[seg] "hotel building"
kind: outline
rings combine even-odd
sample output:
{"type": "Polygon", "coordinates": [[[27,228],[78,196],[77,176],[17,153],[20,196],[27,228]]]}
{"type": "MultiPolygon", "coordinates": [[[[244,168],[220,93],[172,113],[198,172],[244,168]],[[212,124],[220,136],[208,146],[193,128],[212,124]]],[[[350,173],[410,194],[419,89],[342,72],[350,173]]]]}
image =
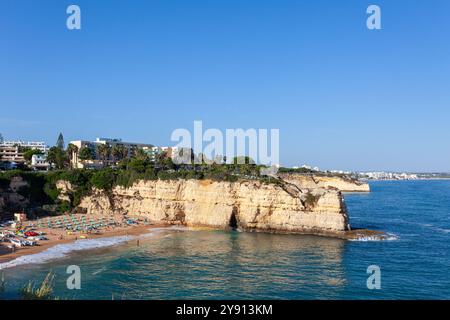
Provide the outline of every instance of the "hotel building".
{"type": "Polygon", "coordinates": [[[101,145],[106,145],[112,150],[113,146],[119,145],[124,147],[126,151],[126,158],[133,157],[137,149],[144,149],[153,148],[153,145],[149,144],[132,142],[125,142],[120,139],[102,138],[98,138],[94,141],[77,140],[69,142],[78,148],[78,152],[74,152],[71,157],[71,162],[73,167],[78,168],[97,168],[115,164],[116,160],[111,152],[107,158],[102,158],[98,153],[98,147],[101,145]],[[91,152],[93,160],[89,160],[81,161],[79,158],[79,151],[83,148],[88,148],[91,152]]]}
{"type": "Polygon", "coordinates": [[[23,156],[24,150],[29,149],[39,150],[43,154],[47,154],[49,147],[43,142],[36,142],[14,141],[5,141],[0,144],[0,160],[7,162],[24,163],[25,161],[23,156]]]}

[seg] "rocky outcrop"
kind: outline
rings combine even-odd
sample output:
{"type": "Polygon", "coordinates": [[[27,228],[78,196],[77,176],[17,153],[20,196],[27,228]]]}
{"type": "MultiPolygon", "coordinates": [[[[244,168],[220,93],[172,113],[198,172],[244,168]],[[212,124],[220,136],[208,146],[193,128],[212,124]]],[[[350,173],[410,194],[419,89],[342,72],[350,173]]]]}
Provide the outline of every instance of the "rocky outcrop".
{"type": "Polygon", "coordinates": [[[58,200],[70,202],[71,200],[69,194],[72,193],[74,188],[73,188],[72,184],[68,181],[62,180],[58,180],[55,184],[57,189],[59,190],[58,200]]]}
{"type": "Polygon", "coordinates": [[[29,200],[25,198],[25,197],[18,193],[22,187],[27,187],[29,184],[20,177],[13,177],[9,183],[10,184],[2,187],[4,188],[0,188],[0,220],[10,219],[13,217],[13,213],[21,211],[29,205],[29,200]]]}
{"type": "Polygon", "coordinates": [[[370,188],[368,183],[363,182],[344,176],[310,175],[312,174],[285,173],[280,173],[279,177],[288,182],[296,185],[300,188],[316,189],[319,188],[332,189],[336,189],[343,192],[370,192],[370,188]]]}
{"type": "Polygon", "coordinates": [[[294,185],[285,183],[269,184],[253,180],[237,182],[219,182],[207,180],[179,180],[139,181],[129,188],[116,187],[110,192],[95,190],[92,195],[84,197],[79,206],[88,213],[117,214],[139,215],[158,223],[181,224],[189,226],[207,226],[217,228],[225,228],[234,227],[246,230],[304,233],[341,232],[349,229],[348,216],[339,191],[321,189],[307,190],[301,189],[294,185]]]}

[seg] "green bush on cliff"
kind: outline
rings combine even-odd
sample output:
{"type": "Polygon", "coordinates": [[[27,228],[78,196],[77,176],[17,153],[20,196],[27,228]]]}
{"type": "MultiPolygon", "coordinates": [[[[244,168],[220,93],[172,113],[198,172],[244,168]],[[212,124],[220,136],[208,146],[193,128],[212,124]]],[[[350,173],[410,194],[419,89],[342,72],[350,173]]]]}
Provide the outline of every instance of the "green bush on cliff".
{"type": "Polygon", "coordinates": [[[60,202],[57,208],[57,211],[62,213],[65,212],[69,212],[72,208],[72,206],[70,202],[66,201],[61,201],[63,202],[60,202]]]}
{"type": "Polygon", "coordinates": [[[139,171],[135,170],[118,170],[114,185],[122,186],[127,188],[132,186],[136,181],[141,180],[157,180],[158,178],[156,171],[152,167],[148,167],[144,170],[140,169],[139,171]]]}
{"type": "Polygon", "coordinates": [[[305,199],[305,203],[308,207],[312,208],[316,206],[317,203],[320,198],[320,196],[319,195],[315,195],[310,192],[308,192],[305,199]]]}
{"type": "Polygon", "coordinates": [[[316,173],[318,172],[311,170],[313,169],[303,168],[292,168],[280,167],[278,171],[280,173],[316,173]]]}
{"type": "Polygon", "coordinates": [[[159,171],[157,175],[157,177],[161,180],[173,180],[177,179],[182,178],[182,175],[180,173],[173,171],[175,172],[169,171],[159,171]]]}
{"type": "Polygon", "coordinates": [[[61,192],[57,189],[55,184],[51,183],[46,183],[44,186],[44,191],[52,200],[54,202],[56,201],[60,193],[61,192]]]}
{"type": "Polygon", "coordinates": [[[113,169],[109,168],[105,168],[97,171],[93,174],[90,180],[91,184],[95,187],[99,189],[106,190],[111,190],[115,184],[116,180],[117,174],[113,169]]]}
{"type": "Polygon", "coordinates": [[[143,175],[135,172],[127,171],[119,171],[117,174],[114,184],[115,185],[121,186],[127,188],[132,186],[134,182],[142,178],[143,175]]]}
{"type": "Polygon", "coordinates": [[[132,159],[128,162],[127,167],[127,169],[136,173],[144,173],[146,170],[146,164],[145,160],[137,159],[132,159]]]}

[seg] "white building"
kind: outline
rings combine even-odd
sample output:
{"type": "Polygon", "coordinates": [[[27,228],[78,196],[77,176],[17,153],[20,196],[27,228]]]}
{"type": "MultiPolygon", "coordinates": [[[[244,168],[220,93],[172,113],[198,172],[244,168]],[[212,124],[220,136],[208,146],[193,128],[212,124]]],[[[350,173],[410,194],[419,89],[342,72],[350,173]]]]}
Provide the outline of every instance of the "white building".
{"type": "Polygon", "coordinates": [[[47,160],[47,156],[44,154],[34,154],[31,159],[31,167],[36,170],[47,170],[50,168],[50,164],[47,160]]]}
{"type": "Polygon", "coordinates": [[[0,147],[15,147],[28,148],[41,151],[44,154],[48,152],[49,148],[46,144],[45,142],[39,141],[41,142],[31,141],[23,141],[17,140],[19,141],[5,141],[1,143],[0,142],[0,147]]]}
{"type": "Polygon", "coordinates": [[[24,163],[25,161],[23,154],[23,149],[28,149],[39,150],[43,154],[47,154],[49,147],[43,142],[38,142],[16,141],[5,141],[0,144],[0,160],[3,161],[13,162],[20,163],[24,163]]]}

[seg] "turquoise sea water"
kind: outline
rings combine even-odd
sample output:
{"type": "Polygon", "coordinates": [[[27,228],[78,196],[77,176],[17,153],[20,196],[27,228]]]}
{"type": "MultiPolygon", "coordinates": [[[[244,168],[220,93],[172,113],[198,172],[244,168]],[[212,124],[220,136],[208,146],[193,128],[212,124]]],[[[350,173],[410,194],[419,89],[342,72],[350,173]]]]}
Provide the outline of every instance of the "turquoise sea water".
{"type": "Polygon", "coordinates": [[[32,264],[22,264],[2,270],[6,281],[6,291],[0,294],[2,298],[17,298],[18,289],[32,279],[42,279],[50,269],[56,274],[55,296],[72,299],[296,299],[450,299],[450,181],[380,181],[371,183],[372,192],[368,194],[347,194],[345,198],[350,214],[352,226],[386,231],[397,236],[398,240],[386,241],[347,241],[315,236],[213,231],[194,231],[174,229],[164,229],[156,230],[140,240],[139,248],[135,239],[127,242],[121,238],[95,243],[80,243],[67,247],[60,247],[37,257],[30,257],[32,264]],[[81,269],[81,290],[68,290],[66,286],[66,269],[68,265],[78,265],[81,269]],[[381,270],[381,290],[369,290],[366,285],[368,265],[378,265],[381,270]],[[71,252],[81,246],[105,246],[101,248],[71,252]],[[39,264],[34,262],[51,259],[39,264]]]}

